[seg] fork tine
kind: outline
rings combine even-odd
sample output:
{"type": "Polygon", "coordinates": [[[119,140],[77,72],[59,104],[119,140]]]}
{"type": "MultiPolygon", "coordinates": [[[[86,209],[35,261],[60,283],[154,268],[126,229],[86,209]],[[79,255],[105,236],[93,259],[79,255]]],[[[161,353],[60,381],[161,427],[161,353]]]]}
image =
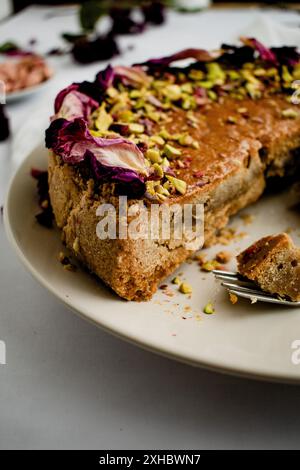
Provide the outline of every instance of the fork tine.
{"type": "Polygon", "coordinates": [[[218,280],[230,282],[237,283],[241,283],[241,285],[247,285],[255,287],[255,283],[252,281],[238,277],[239,276],[233,277],[224,276],[220,274],[216,274],[215,277],[218,280]]]}
{"type": "Polygon", "coordinates": [[[288,306],[296,308],[296,307],[299,308],[300,304],[300,302],[295,302],[286,300],[282,300],[277,298],[273,296],[268,296],[263,293],[264,294],[258,293],[257,295],[248,293],[247,292],[243,292],[232,288],[233,289],[228,289],[230,293],[236,294],[237,296],[245,298],[252,300],[254,298],[258,301],[280,305],[288,306]]]}
{"type": "Polygon", "coordinates": [[[212,271],[212,273],[216,276],[221,275],[225,277],[232,278],[237,278],[239,277],[238,273],[234,272],[231,272],[223,270],[216,270],[218,269],[212,271]]]}
{"type": "Polygon", "coordinates": [[[238,289],[237,289],[232,288],[228,289],[230,293],[236,294],[237,296],[252,300],[255,299],[255,300],[264,302],[280,304],[281,302],[280,300],[271,296],[265,296],[264,294],[247,292],[238,290],[238,289]]]}
{"type": "Polygon", "coordinates": [[[222,285],[227,288],[230,289],[234,289],[240,292],[250,293],[248,294],[251,295],[263,295],[269,297],[273,297],[273,295],[272,294],[261,291],[261,290],[250,287],[251,288],[237,284],[225,282],[222,282],[222,285]]]}

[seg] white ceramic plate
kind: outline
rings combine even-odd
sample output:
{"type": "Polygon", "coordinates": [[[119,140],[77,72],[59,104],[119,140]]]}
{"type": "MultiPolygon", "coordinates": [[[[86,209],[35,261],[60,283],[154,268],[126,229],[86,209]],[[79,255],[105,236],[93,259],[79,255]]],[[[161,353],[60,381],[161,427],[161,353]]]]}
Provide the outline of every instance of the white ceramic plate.
{"type": "Polygon", "coordinates": [[[51,80],[53,76],[53,74],[51,77],[44,81],[34,86],[29,87],[22,89],[21,90],[9,93],[6,94],[6,103],[8,104],[28,97],[38,92],[43,90],[48,84],[51,80]]]}
{"type": "MultiPolygon", "coordinates": [[[[294,365],[291,360],[293,340],[300,339],[300,309],[290,309],[259,303],[252,305],[247,301],[240,300],[234,307],[228,300],[228,295],[214,280],[212,274],[201,272],[197,263],[184,264],[177,272],[193,286],[193,293],[191,298],[177,292],[177,287],[168,282],[175,296],[169,297],[160,290],[150,302],[136,303],[122,300],[80,268],[76,273],[65,271],[56,258],[62,249],[59,232],[41,227],[35,221],[34,215],[38,210],[36,199],[35,183],[29,175],[31,167],[46,168],[46,153],[42,147],[35,150],[23,163],[12,180],[5,208],[5,222],[9,239],[23,262],[38,281],[65,303],[86,319],[116,335],[145,348],[190,364],[228,373],[269,380],[300,382],[300,365],[294,365]],[[212,315],[205,315],[201,310],[210,299],[214,302],[216,312],[212,315]]],[[[254,221],[249,226],[238,216],[232,222],[232,226],[248,233],[246,237],[232,242],[228,249],[235,253],[259,237],[291,228],[294,239],[298,243],[299,213],[292,209],[292,194],[284,193],[276,196],[266,196],[246,212],[255,214],[254,221]]],[[[224,246],[211,248],[208,254],[213,255],[224,246]]]]}

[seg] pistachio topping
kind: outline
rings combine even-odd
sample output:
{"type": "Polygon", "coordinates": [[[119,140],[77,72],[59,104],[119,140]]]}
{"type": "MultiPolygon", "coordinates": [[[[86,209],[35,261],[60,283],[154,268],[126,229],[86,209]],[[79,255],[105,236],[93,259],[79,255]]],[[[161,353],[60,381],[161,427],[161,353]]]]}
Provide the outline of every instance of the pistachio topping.
{"type": "Polygon", "coordinates": [[[192,287],[190,286],[191,285],[185,282],[182,282],[179,286],[179,291],[184,294],[191,294],[192,292],[192,287]]]}
{"type": "Polygon", "coordinates": [[[163,150],[163,151],[165,155],[168,159],[173,159],[180,156],[181,154],[181,150],[170,145],[171,144],[166,144],[163,150]]]}
{"type": "Polygon", "coordinates": [[[203,312],[206,314],[213,314],[215,311],[215,309],[212,303],[210,302],[208,302],[203,309],[203,312]]]}
{"type": "Polygon", "coordinates": [[[151,162],[152,163],[160,163],[162,162],[162,158],[160,154],[159,150],[152,149],[148,149],[146,153],[146,158],[148,158],[151,162]]]}
{"type": "Polygon", "coordinates": [[[172,176],[167,175],[167,178],[168,180],[181,195],[182,193],[182,195],[186,193],[187,186],[186,182],[180,179],[176,178],[172,176]]]}
{"type": "Polygon", "coordinates": [[[290,108],[286,109],[281,112],[282,117],[289,119],[296,119],[299,115],[298,111],[294,109],[290,108]]]}

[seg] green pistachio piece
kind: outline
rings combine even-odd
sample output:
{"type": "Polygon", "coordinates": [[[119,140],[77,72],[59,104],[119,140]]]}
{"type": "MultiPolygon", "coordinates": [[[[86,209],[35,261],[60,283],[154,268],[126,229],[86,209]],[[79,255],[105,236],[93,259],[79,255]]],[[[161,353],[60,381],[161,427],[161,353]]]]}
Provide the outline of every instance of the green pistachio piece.
{"type": "Polygon", "coordinates": [[[193,92],[193,87],[191,83],[187,82],[183,84],[182,83],[181,88],[182,92],[190,94],[194,93],[193,92]]]}
{"type": "Polygon", "coordinates": [[[161,185],[157,185],[156,187],[155,185],[155,189],[158,194],[161,194],[165,196],[170,196],[170,194],[168,190],[161,185]]]}
{"type": "Polygon", "coordinates": [[[171,137],[170,133],[164,128],[162,128],[159,133],[159,136],[166,140],[169,140],[171,137]]]}
{"type": "Polygon", "coordinates": [[[144,125],[136,123],[130,123],[128,127],[130,132],[132,132],[134,134],[142,134],[144,131],[144,125]]]}
{"type": "Polygon", "coordinates": [[[172,85],[168,85],[163,89],[163,93],[165,97],[172,101],[176,101],[180,99],[181,97],[181,89],[179,85],[175,84],[170,84],[172,85]]]}
{"type": "Polygon", "coordinates": [[[148,111],[147,113],[146,111],[146,116],[153,121],[157,123],[161,120],[162,114],[162,113],[154,111],[148,111]]]}
{"type": "Polygon", "coordinates": [[[94,123],[97,130],[101,132],[106,132],[109,128],[113,121],[113,119],[111,115],[107,113],[105,107],[105,103],[103,103],[99,109],[94,113],[95,117],[95,119],[94,123]]]}
{"type": "Polygon", "coordinates": [[[268,74],[267,73],[266,69],[262,68],[258,68],[256,69],[255,69],[253,73],[254,73],[255,76],[260,77],[264,77],[268,74]]]}
{"type": "Polygon", "coordinates": [[[213,81],[205,80],[206,81],[202,81],[198,82],[198,85],[203,88],[208,89],[212,88],[214,86],[214,82],[213,81]]]}
{"type": "Polygon", "coordinates": [[[154,135],[150,137],[150,141],[160,146],[164,145],[165,141],[164,140],[161,136],[157,135],[154,135]]]}
{"type": "Polygon", "coordinates": [[[296,64],[294,68],[292,74],[293,72],[293,78],[297,80],[299,80],[300,78],[300,64],[296,64]]]}
{"type": "Polygon", "coordinates": [[[218,96],[216,92],[212,90],[208,90],[207,95],[208,93],[208,97],[214,101],[216,101],[218,97],[218,96]]]}
{"type": "Polygon", "coordinates": [[[161,163],[161,166],[164,168],[168,168],[170,165],[169,160],[165,157],[164,157],[161,163]]]}
{"type": "Polygon", "coordinates": [[[284,81],[289,83],[293,81],[293,77],[290,73],[287,66],[285,65],[283,65],[282,68],[282,77],[284,81]]]}
{"type": "Polygon", "coordinates": [[[190,70],[188,77],[189,76],[192,80],[199,81],[197,80],[202,80],[204,77],[205,76],[203,71],[195,69],[190,70]]]}
{"type": "Polygon", "coordinates": [[[111,98],[116,98],[118,95],[118,90],[116,88],[112,87],[108,87],[107,91],[106,89],[106,94],[111,98]]]}
{"type": "Polygon", "coordinates": [[[204,308],[203,311],[206,314],[212,314],[216,311],[215,310],[212,303],[210,302],[208,302],[204,308]]]}
{"type": "Polygon", "coordinates": [[[182,282],[179,286],[179,291],[184,294],[188,294],[192,293],[192,288],[188,283],[184,282],[182,282]]]}
{"type": "Polygon", "coordinates": [[[187,134],[183,134],[185,135],[181,135],[178,140],[178,143],[183,146],[191,146],[193,142],[193,138],[189,135],[187,134]]]}
{"type": "Polygon", "coordinates": [[[215,62],[211,62],[206,64],[207,72],[207,77],[208,81],[210,81],[214,83],[214,85],[220,85],[224,84],[226,78],[226,74],[225,73],[219,64],[215,62]]]}
{"type": "Polygon", "coordinates": [[[176,277],[173,278],[172,281],[173,284],[180,285],[181,283],[181,282],[180,278],[176,276],[176,277]]]}
{"type": "Polygon", "coordinates": [[[186,193],[187,186],[186,182],[177,178],[167,175],[166,176],[169,181],[181,195],[186,193]]]}
{"type": "Polygon", "coordinates": [[[257,85],[258,84],[256,84],[249,82],[245,84],[245,88],[252,99],[257,99],[261,97],[261,92],[257,85]]]}
{"type": "Polygon", "coordinates": [[[162,159],[159,150],[152,149],[148,149],[146,153],[146,158],[147,158],[153,163],[158,163],[162,162],[162,159]]]}
{"type": "Polygon", "coordinates": [[[131,98],[135,99],[137,98],[141,98],[143,96],[143,92],[140,90],[134,89],[129,92],[130,99],[131,98]]]}
{"type": "Polygon", "coordinates": [[[158,163],[154,163],[153,166],[152,166],[156,174],[161,178],[164,176],[164,173],[161,167],[158,163]]]}
{"type": "Polygon", "coordinates": [[[121,122],[127,123],[132,122],[134,118],[134,114],[129,110],[122,110],[118,115],[118,120],[121,122]]]}
{"type": "Polygon", "coordinates": [[[174,147],[169,144],[166,144],[164,148],[164,153],[168,159],[173,159],[180,156],[181,155],[181,151],[178,149],[174,147]]]}
{"type": "Polygon", "coordinates": [[[228,75],[230,80],[233,81],[239,80],[241,77],[240,73],[238,71],[234,70],[229,70],[227,71],[227,75],[228,75]]]}
{"type": "Polygon", "coordinates": [[[292,119],[298,118],[299,114],[295,109],[289,108],[284,110],[281,113],[282,117],[292,119]]]}

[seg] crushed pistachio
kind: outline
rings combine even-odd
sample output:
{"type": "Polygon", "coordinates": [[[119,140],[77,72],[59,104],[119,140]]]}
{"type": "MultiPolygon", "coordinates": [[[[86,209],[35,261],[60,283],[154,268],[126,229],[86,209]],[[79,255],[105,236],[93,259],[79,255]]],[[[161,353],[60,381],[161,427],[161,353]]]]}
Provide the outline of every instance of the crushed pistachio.
{"type": "Polygon", "coordinates": [[[181,154],[181,150],[170,145],[171,144],[166,144],[163,150],[164,153],[168,159],[173,159],[180,156],[181,154]]]}
{"type": "Polygon", "coordinates": [[[200,70],[195,69],[191,69],[189,73],[189,78],[195,81],[197,81],[202,80],[205,76],[204,72],[200,70]]]}
{"type": "Polygon", "coordinates": [[[289,83],[293,81],[294,80],[292,75],[291,75],[287,66],[285,65],[283,65],[282,68],[282,77],[283,81],[289,83]]]}
{"type": "Polygon", "coordinates": [[[191,136],[187,134],[182,134],[184,135],[179,136],[178,141],[179,144],[183,146],[191,146],[193,143],[194,142],[192,137],[191,136]]]}
{"type": "Polygon", "coordinates": [[[182,92],[190,94],[194,93],[193,92],[193,87],[191,83],[189,82],[187,82],[182,85],[181,84],[181,88],[182,92]]]}
{"type": "Polygon", "coordinates": [[[163,169],[161,167],[158,163],[154,163],[152,167],[157,175],[158,175],[158,177],[162,178],[164,175],[163,169]]]}
{"type": "Polygon", "coordinates": [[[157,135],[154,135],[150,136],[150,142],[154,142],[153,143],[158,145],[159,146],[163,146],[165,143],[165,141],[161,136],[157,135]]]}
{"type": "Polygon", "coordinates": [[[179,286],[179,291],[184,294],[188,294],[192,293],[192,287],[190,286],[191,285],[185,282],[182,282],[179,286]]]}
{"type": "Polygon", "coordinates": [[[185,181],[179,179],[172,176],[166,175],[166,176],[169,181],[181,195],[186,193],[187,185],[185,181]]]}
{"type": "Polygon", "coordinates": [[[215,62],[211,62],[207,64],[206,63],[207,73],[207,79],[213,83],[215,85],[220,85],[224,84],[226,78],[226,74],[225,73],[219,64],[215,62]]]}
{"type": "Polygon", "coordinates": [[[219,267],[219,263],[215,260],[209,260],[211,261],[207,261],[201,265],[201,268],[203,271],[210,272],[219,267]]]}
{"type": "Polygon", "coordinates": [[[106,106],[104,102],[103,102],[101,106],[93,113],[92,118],[93,120],[94,118],[94,124],[96,129],[101,132],[104,132],[108,130],[113,121],[113,119],[111,115],[105,110],[106,106]]]}
{"type": "Polygon", "coordinates": [[[153,149],[148,149],[146,152],[146,158],[148,158],[151,162],[152,163],[160,163],[162,162],[162,158],[160,154],[159,150],[153,149]]]}
{"type": "Polygon", "coordinates": [[[136,123],[130,123],[128,126],[130,132],[132,132],[134,134],[142,134],[144,131],[144,125],[136,123]]]}
{"type": "Polygon", "coordinates": [[[299,114],[295,109],[289,108],[284,110],[281,113],[282,117],[290,119],[294,119],[298,117],[299,115],[299,114]]]}
{"type": "Polygon", "coordinates": [[[203,309],[203,312],[206,314],[213,314],[215,311],[215,309],[212,303],[210,302],[208,302],[203,309]]]}
{"type": "Polygon", "coordinates": [[[181,282],[180,278],[176,276],[176,277],[173,278],[172,281],[173,284],[180,285],[181,283],[181,282]]]}
{"type": "Polygon", "coordinates": [[[175,84],[171,84],[164,87],[163,92],[164,96],[165,96],[171,101],[177,101],[181,98],[182,94],[180,86],[175,84]]]}

